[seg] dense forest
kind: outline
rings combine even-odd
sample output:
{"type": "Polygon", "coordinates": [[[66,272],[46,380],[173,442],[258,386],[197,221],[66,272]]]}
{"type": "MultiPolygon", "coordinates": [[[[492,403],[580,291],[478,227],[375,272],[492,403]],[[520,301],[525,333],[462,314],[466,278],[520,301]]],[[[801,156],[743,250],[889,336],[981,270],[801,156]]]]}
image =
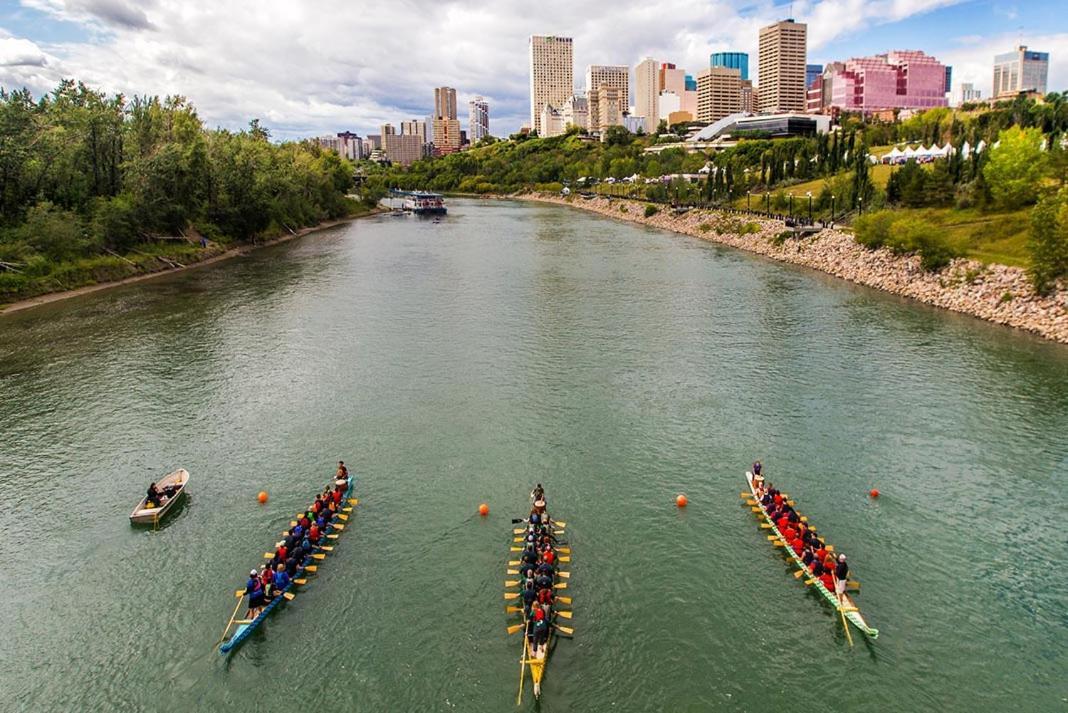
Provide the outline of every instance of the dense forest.
{"type": "Polygon", "coordinates": [[[72,81],[64,81],[52,92],[36,100],[27,90],[0,91],[0,301],[119,277],[198,257],[236,241],[249,241],[348,215],[359,207],[347,197],[353,186],[353,165],[310,142],[274,144],[256,120],[245,131],[207,130],[193,106],[183,98],[109,96],[72,81]]]}

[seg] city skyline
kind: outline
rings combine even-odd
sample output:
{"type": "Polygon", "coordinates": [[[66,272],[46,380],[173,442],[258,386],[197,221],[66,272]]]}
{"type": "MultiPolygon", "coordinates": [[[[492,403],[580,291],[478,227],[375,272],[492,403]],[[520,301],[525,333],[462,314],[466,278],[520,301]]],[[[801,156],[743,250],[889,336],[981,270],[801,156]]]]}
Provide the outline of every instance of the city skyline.
{"type": "MultiPolygon", "coordinates": [[[[687,12],[651,11],[636,3],[593,3],[581,9],[552,2],[552,21],[516,20],[520,14],[507,3],[475,14],[454,6],[450,12],[418,1],[405,3],[442,21],[434,30],[450,36],[450,42],[419,50],[422,29],[384,31],[379,11],[327,2],[316,13],[279,3],[249,18],[231,1],[200,9],[168,0],[137,4],[124,0],[22,0],[0,9],[0,85],[8,89],[27,86],[38,95],[51,89],[62,77],[73,77],[108,92],[178,94],[189,97],[209,124],[237,130],[256,117],[280,140],[351,130],[365,136],[384,124],[432,114],[433,87],[455,86],[458,106],[482,95],[493,109],[492,135],[507,136],[530,119],[527,40],[534,33],[574,37],[575,84],[580,83],[589,64],[634,66],[645,57],[676,64],[693,76],[707,67],[711,52],[736,51],[749,53],[751,78],[758,81],[756,63],[759,28],[787,17],[789,4],[736,7],[715,2],[687,12]],[[596,20],[601,13],[613,13],[612,24],[596,20]],[[311,21],[328,13],[334,18],[326,24],[311,21]],[[231,21],[240,18],[247,26],[236,32],[231,21]]],[[[808,62],[823,64],[903,48],[921,50],[952,66],[954,87],[966,82],[990,96],[994,55],[1012,51],[1019,43],[1050,54],[1049,90],[1068,89],[1068,56],[1058,48],[1068,45],[1068,22],[1049,1],[1014,6],[996,2],[827,0],[794,5],[794,18],[809,25],[808,62]]]]}

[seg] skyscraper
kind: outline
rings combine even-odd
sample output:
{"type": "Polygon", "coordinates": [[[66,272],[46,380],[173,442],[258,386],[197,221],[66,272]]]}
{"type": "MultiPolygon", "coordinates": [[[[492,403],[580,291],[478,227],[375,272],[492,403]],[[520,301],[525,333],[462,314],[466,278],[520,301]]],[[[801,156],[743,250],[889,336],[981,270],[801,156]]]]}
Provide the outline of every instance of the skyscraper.
{"type": "Polygon", "coordinates": [[[488,104],[481,96],[477,96],[469,102],[469,128],[468,133],[469,139],[473,144],[485,137],[489,135],[489,109],[488,104]]]}
{"type": "Polygon", "coordinates": [[[529,43],[530,87],[530,125],[532,130],[536,132],[540,131],[540,117],[543,106],[549,104],[555,108],[560,107],[573,95],[573,38],[565,37],[531,35],[529,43]]]}
{"type": "Polygon", "coordinates": [[[587,68],[586,79],[586,88],[589,97],[603,85],[607,85],[617,90],[620,112],[628,111],[630,104],[629,79],[630,68],[625,65],[591,65],[587,68]]]}
{"type": "Polygon", "coordinates": [[[658,99],[659,95],[658,80],[658,64],[656,60],[647,57],[635,67],[635,110],[637,115],[645,117],[644,128],[647,133],[654,133],[657,127],[659,118],[658,99]]]}
{"type": "Polygon", "coordinates": [[[440,155],[454,152],[459,150],[461,145],[461,134],[460,123],[457,119],[456,92],[454,88],[446,87],[440,87],[434,89],[435,107],[432,122],[432,139],[436,153],[440,155]]]}
{"type": "Polygon", "coordinates": [[[717,52],[710,55],[710,67],[722,67],[735,69],[739,70],[741,80],[749,80],[749,58],[747,53],[741,52],[717,52]]]}
{"type": "Polygon", "coordinates": [[[759,111],[765,113],[804,112],[806,108],[806,71],[807,25],[787,19],[760,29],[759,37],[759,111]]]}
{"type": "Polygon", "coordinates": [[[825,100],[820,109],[834,107],[841,110],[868,112],[889,109],[922,109],[947,106],[945,91],[946,66],[933,57],[917,50],[895,50],[884,54],[849,59],[845,62],[831,62],[820,78],[821,95],[812,94],[814,102],[817,98],[825,100]]]}
{"type": "Polygon", "coordinates": [[[992,96],[996,98],[1013,96],[1022,91],[1032,91],[1042,94],[1046,94],[1049,62],[1049,53],[1032,51],[1025,46],[1019,46],[1016,50],[995,56],[992,96]]]}
{"type": "Polygon", "coordinates": [[[440,87],[434,89],[435,102],[434,118],[457,119],[457,108],[456,89],[448,87],[440,87]]]}
{"type": "Polygon", "coordinates": [[[413,119],[401,122],[401,135],[418,136],[423,144],[428,143],[427,138],[427,122],[424,120],[413,119]]]}

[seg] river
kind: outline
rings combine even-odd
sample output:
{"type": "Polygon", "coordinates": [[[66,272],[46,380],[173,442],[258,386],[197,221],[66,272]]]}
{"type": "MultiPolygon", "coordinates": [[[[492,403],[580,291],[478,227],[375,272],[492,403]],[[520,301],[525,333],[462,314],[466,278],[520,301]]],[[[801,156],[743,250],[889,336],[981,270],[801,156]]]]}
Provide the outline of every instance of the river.
{"type": "Polygon", "coordinates": [[[769,711],[819,707],[836,711],[1054,711],[1068,708],[1068,348],[705,242],[553,206],[456,200],[442,221],[384,216],[365,219],[221,264],[0,317],[0,565],[4,585],[0,684],[6,710],[158,710],[515,711],[520,648],[501,599],[513,525],[534,482],[545,484],[552,512],[569,524],[575,638],[558,642],[544,684],[541,711],[769,711]],[[214,649],[247,573],[297,510],[328,480],[339,457],[355,471],[360,505],[317,576],[229,659],[214,649]],[[745,469],[756,458],[849,560],[862,587],[857,604],[881,637],[848,645],[835,611],[797,581],[739,496],[745,469]],[[189,500],[158,531],[131,528],[126,517],[150,480],[181,465],[192,473],[189,500]],[[675,494],[688,494],[689,508],[676,509],[675,494]]]}

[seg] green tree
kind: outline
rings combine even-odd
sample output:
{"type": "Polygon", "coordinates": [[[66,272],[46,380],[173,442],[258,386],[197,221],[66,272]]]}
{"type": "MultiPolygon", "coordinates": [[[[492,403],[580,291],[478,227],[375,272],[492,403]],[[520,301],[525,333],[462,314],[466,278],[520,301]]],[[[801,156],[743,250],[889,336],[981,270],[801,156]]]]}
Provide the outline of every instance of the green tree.
{"type": "Polygon", "coordinates": [[[1058,193],[1049,195],[1043,198],[1032,211],[1030,236],[1028,242],[1028,247],[1031,257],[1030,275],[1036,290],[1042,294],[1048,293],[1058,279],[1068,277],[1068,189],[1062,188],[1058,193]]]}
{"type": "Polygon", "coordinates": [[[1035,201],[1045,175],[1048,158],[1042,147],[1043,137],[1039,129],[1025,129],[1015,126],[999,132],[997,146],[990,149],[990,155],[983,172],[992,196],[999,207],[1006,209],[1014,209],[1035,201]]]}

